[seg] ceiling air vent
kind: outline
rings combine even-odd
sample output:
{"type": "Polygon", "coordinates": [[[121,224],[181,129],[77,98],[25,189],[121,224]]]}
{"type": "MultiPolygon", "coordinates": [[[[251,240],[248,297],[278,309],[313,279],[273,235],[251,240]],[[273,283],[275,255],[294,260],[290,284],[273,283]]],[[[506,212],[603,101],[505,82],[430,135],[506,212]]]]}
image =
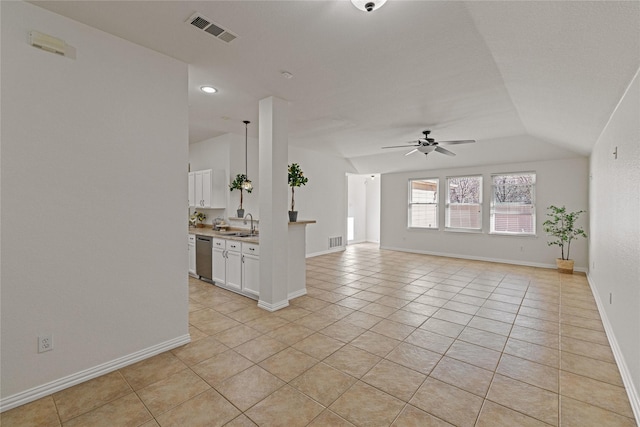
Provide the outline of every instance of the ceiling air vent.
{"type": "Polygon", "coordinates": [[[206,32],[219,39],[227,43],[233,41],[238,36],[225,29],[218,24],[213,22],[213,21],[199,13],[194,13],[186,22],[195,27],[206,32]]]}

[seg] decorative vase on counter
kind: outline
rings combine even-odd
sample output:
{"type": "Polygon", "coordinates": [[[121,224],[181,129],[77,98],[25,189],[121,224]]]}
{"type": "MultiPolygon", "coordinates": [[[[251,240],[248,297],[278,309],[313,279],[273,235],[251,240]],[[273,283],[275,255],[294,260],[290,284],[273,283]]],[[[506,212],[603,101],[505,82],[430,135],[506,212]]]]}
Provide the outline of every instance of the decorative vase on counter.
{"type": "Polygon", "coordinates": [[[297,221],[297,217],[298,211],[288,211],[289,217],[289,221],[291,222],[295,222],[297,221]]]}
{"type": "Polygon", "coordinates": [[[245,210],[243,209],[237,209],[237,217],[240,218],[244,218],[244,214],[245,210]]]}

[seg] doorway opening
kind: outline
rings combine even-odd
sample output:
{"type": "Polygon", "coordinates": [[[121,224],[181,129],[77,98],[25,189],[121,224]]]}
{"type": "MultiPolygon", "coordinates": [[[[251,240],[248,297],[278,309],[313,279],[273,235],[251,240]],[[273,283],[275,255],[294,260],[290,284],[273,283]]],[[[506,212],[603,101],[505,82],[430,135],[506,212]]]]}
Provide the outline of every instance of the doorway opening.
{"type": "Polygon", "coordinates": [[[347,185],[348,205],[347,214],[347,244],[352,244],[368,242],[379,244],[380,240],[380,192],[381,178],[380,174],[347,174],[347,185]]]}

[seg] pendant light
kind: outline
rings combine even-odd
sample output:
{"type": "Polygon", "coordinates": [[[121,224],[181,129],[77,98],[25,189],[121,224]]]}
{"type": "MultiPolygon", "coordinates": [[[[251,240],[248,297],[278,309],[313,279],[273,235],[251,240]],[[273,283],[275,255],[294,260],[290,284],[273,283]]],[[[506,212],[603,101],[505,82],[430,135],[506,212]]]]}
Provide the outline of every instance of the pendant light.
{"type": "Polygon", "coordinates": [[[247,160],[248,156],[248,124],[251,122],[246,120],[242,122],[245,124],[245,180],[242,184],[242,187],[244,190],[251,191],[253,187],[251,182],[248,178],[248,169],[247,164],[248,164],[247,160]]]}

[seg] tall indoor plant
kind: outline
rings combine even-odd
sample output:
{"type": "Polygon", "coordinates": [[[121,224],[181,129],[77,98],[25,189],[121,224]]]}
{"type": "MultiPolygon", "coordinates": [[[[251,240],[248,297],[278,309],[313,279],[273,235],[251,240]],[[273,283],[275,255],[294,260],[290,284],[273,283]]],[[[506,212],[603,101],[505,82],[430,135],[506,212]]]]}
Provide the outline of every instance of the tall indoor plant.
{"type": "Polygon", "coordinates": [[[308,182],[308,178],[304,176],[303,172],[300,167],[297,163],[293,163],[288,166],[288,184],[291,188],[292,197],[291,200],[291,209],[289,212],[289,218],[290,222],[297,222],[297,211],[295,211],[295,205],[294,188],[304,185],[308,182]]]}
{"type": "Polygon", "coordinates": [[[233,182],[229,185],[230,191],[236,190],[236,189],[240,191],[240,204],[237,210],[237,218],[244,218],[243,199],[243,191],[247,191],[248,193],[252,193],[252,188],[245,188],[245,182],[247,182],[247,176],[244,174],[237,174],[233,182]]]}
{"type": "Polygon", "coordinates": [[[552,205],[547,208],[549,212],[547,214],[548,218],[543,224],[544,231],[555,239],[547,243],[549,246],[556,245],[560,247],[561,251],[561,258],[556,258],[557,267],[559,272],[573,274],[574,261],[570,257],[570,249],[571,241],[580,237],[588,237],[582,228],[577,227],[575,223],[580,215],[586,211],[582,210],[573,212],[567,212],[565,206],[559,207],[552,205]]]}

